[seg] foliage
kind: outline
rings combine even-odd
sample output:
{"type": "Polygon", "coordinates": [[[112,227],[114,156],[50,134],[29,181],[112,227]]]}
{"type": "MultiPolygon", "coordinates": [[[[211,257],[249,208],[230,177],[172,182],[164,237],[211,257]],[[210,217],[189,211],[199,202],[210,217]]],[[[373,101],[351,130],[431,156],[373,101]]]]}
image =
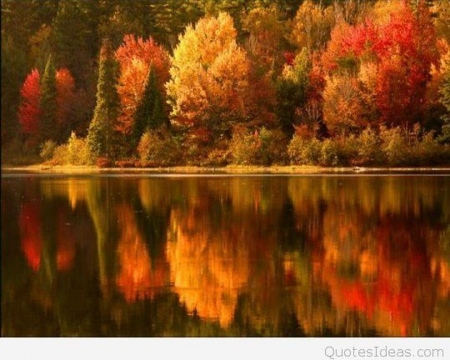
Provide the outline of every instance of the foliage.
{"type": "Polygon", "coordinates": [[[325,123],[329,132],[334,135],[343,136],[353,133],[363,128],[366,124],[363,123],[363,106],[357,80],[353,77],[346,75],[336,75],[331,77],[327,78],[326,86],[323,93],[323,114],[325,123]]]}
{"type": "MultiPolygon", "coordinates": [[[[286,64],[283,71],[282,75],[279,79],[277,85],[277,95],[276,114],[280,125],[284,133],[289,136],[293,135],[295,126],[300,124],[305,118],[301,116],[307,101],[310,84],[309,78],[312,66],[307,49],[303,48],[301,52],[296,56],[291,64],[286,64]]],[[[307,125],[312,129],[317,124],[310,123],[306,120],[307,125]]]]}
{"type": "Polygon", "coordinates": [[[39,123],[41,114],[40,99],[40,75],[37,69],[34,69],[26,78],[21,89],[21,104],[19,110],[19,120],[23,133],[27,136],[29,141],[33,144],[37,144],[38,142],[39,123]]]}
{"type": "Polygon", "coordinates": [[[143,134],[138,146],[137,150],[140,159],[143,166],[166,166],[175,165],[179,162],[180,156],[180,150],[178,145],[168,131],[163,129],[157,130],[148,130],[143,134]]]}
{"type": "Polygon", "coordinates": [[[409,149],[407,141],[403,131],[398,127],[390,129],[382,127],[380,131],[381,139],[382,139],[381,146],[382,151],[389,165],[398,165],[405,164],[409,158],[409,149]]]}
{"type": "Polygon", "coordinates": [[[288,146],[288,154],[292,164],[304,165],[319,164],[320,159],[322,154],[321,142],[315,138],[304,138],[295,134],[288,146]]]}
{"type": "MultiPolygon", "coordinates": [[[[71,165],[75,166],[86,165],[92,165],[94,161],[93,157],[89,150],[86,139],[77,137],[75,133],[72,132],[66,143],[62,144],[58,146],[54,143],[47,145],[47,141],[44,146],[53,145],[52,149],[52,155],[50,159],[50,163],[57,165],[71,165]]],[[[42,150],[41,155],[43,157],[42,152],[45,150],[42,150]]]]}
{"type": "Polygon", "coordinates": [[[334,25],[335,20],[333,14],[333,9],[331,6],[325,7],[321,2],[318,4],[310,0],[306,0],[300,6],[293,21],[292,28],[292,32],[290,38],[291,42],[295,44],[299,49],[306,48],[310,51],[313,51],[321,49],[325,46],[330,37],[331,31],[334,25]]]}
{"type": "Polygon", "coordinates": [[[90,152],[96,156],[101,157],[114,157],[114,127],[116,123],[118,114],[119,100],[117,89],[117,68],[110,42],[106,39],[100,55],[100,62],[99,75],[97,89],[97,101],[93,119],[90,124],[87,140],[90,152]]]}
{"type": "Polygon", "coordinates": [[[247,13],[243,20],[243,30],[249,34],[249,37],[246,44],[247,49],[254,65],[260,67],[262,72],[269,72],[269,74],[278,75],[281,68],[283,59],[282,55],[283,41],[287,30],[285,22],[281,20],[282,15],[276,5],[273,4],[269,7],[258,7],[251,10],[247,13]]]}
{"type": "Polygon", "coordinates": [[[392,126],[411,126],[421,118],[427,86],[431,79],[430,73],[432,64],[436,64],[438,59],[437,41],[428,8],[421,5],[416,12],[407,4],[396,3],[398,7],[390,14],[388,22],[382,23],[376,23],[369,19],[362,23],[353,27],[342,25],[334,29],[327,50],[322,57],[324,66],[331,72],[339,71],[354,74],[362,63],[371,62],[376,64],[376,82],[374,88],[374,101],[379,113],[380,122],[392,126]]]}
{"type": "Polygon", "coordinates": [[[223,12],[216,17],[209,17],[202,19],[195,26],[187,26],[185,33],[180,36],[179,45],[175,48],[170,71],[171,79],[167,85],[167,91],[172,108],[171,117],[171,123],[179,130],[187,134],[189,140],[200,145],[214,142],[224,137],[230,137],[233,124],[246,123],[252,121],[265,121],[268,115],[262,116],[266,107],[257,101],[257,88],[260,84],[252,80],[251,63],[246,53],[236,42],[236,31],[231,17],[223,12]]]}
{"type": "Polygon", "coordinates": [[[41,158],[45,160],[46,161],[51,159],[52,158],[57,147],[57,144],[52,140],[46,140],[41,146],[40,154],[41,158]]]}
{"type": "Polygon", "coordinates": [[[148,129],[156,129],[162,126],[168,126],[169,124],[168,114],[165,110],[164,100],[157,83],[157,76],[153,66],[151,66],[146,83],[144,92],[141,100],[136,110],[134,117],[134,125],[132,131],[133,140],[136,145],[145,131],[148,129]]]}
{"type": "Polygon", "coordinates": [[[144,40],[139,37],[137,38],[131,35],[126,35],[120,47],[116,50],[115,55],[120,67],[120,74],[118,88],[118,92],[120,99],[120,112],[116,128],[121,133],[125,135],[132,134],[133,142],[135,146],[146,127],[141,124],[136,124],[136,117],[138,109],[149,105],[143,105],[143,102],[151,103],[158,101],[161,113],[167,113],[164,84],[169,80],[169,56],[167,51],[159,45],[151,38],[144,40]],[[155,96],[156,92],[158,93],[158,100],[152,100],[149,97],[155,96]],[[144,99],[146,90],[148,99],[144,99]],[[136,134],[136,129],[141,129],[136,134]],[[146,89],[149,85],[152,89],[146,89]]]}
{"type": "Polygon", "coordinates": [[[366,165],[371,165],[382,164],[383,160],[383,155],[380,146],[380,139],[378,135],[374,130],[370,128],[365,128],[362,132],[357,139],[357,151],[358,161],[366,165]]]}
{"type": "Polygon", "coordinates": [[[67,145],[67,158],[66,160],[68,164],[75,165],[92,165],[92,156],[87,145],[86,139],[82,138],[78,138],[74,132],[72,132],[68,140],[67,145]]]}
{"type": "Polygon", "coordinates": [[[286,143],[285,137],[282,132],[275,130],[268,130],[265,128],[249,133],[243,128],[237,128],[234,133],[230,145],[230,151],[233,163],[243,165],[264,165],[279,164],[283,162],[285,157],[284,150],[286,143]]]}
{"type": "MultiPolygon", "coordinates": [[[[50,140],[61,145],[74,130],[78,136],[87,136],[91,156],[105,158],[111,163],[135,157],[143,134],[149,129],[155,132],[166,126],[183,150],[180,162],[213,166],[235,162],[269,164],[279,155],[261,155],[258,142],[264,142],[261,134],[282,132],[291,139],[292,161],[329,165],[402,165],[444,163],[450,137],[449,42],[449,4],[442,0],[386,1],[338,0],[334,1],[200,0],[153,2],[60,0],[56,2],[33,1],[25,8],[16,0],[2,3],[2,149],[14,149],[7,142],[21,141],[19,156],[39,155],[40,145],[50,140]],[[412,135],[416,122],[424,129],[423,133],[412,135]]],[[[274,148],[284,151],[286,147],[280,137],[273,135],[274,148]]]]}
{"type": "Polygon", "coordinates": [[[450,144],[450,49],[448,49],[444,57],[443,57],[441,73],[442,73],[442,83],[440,89],[440,101],[446,110],[446,114],[443,116],[444,124],[442,128],[442,134],[440,138],[440,142],[450,144]]]}

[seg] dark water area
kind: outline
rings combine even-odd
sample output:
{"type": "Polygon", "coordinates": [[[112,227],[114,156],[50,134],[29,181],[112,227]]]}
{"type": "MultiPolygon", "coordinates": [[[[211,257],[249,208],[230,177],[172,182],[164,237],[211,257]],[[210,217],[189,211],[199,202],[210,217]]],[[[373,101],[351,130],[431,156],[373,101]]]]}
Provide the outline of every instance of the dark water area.
{"type": "Polygon", "coordinates": [[[63,176],[1,174],[1,268],[2,336],[96,336],[148,337],[223,336],[247,337],[328,336],[450,336],[450,175],[244,176],[160,176],[126,175],[63,176]]]}

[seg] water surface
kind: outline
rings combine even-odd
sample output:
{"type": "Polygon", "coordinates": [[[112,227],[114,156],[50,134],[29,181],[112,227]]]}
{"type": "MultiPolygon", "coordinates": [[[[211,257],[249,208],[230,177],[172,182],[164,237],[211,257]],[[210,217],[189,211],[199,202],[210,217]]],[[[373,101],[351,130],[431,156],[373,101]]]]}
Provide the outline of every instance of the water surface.
{"type": "Polygon", "coordinates": [[[450,177],[445,175],[333,176],[160,176],[124,175],[66,176],[2,174],[1,211],[1,236],[2,336],[367,336],[450,336],[450,177]]]}

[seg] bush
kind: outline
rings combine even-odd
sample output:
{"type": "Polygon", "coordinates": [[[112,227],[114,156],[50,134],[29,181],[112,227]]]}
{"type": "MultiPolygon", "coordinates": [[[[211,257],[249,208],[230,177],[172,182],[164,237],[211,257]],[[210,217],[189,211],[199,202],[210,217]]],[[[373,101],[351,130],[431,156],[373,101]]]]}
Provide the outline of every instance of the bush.
{"type": "Polygon", "coordinates": [[[77,137],[73,131],[70,136],[68,141],[67,148],[68,154],[67,163],[73,165],[89,165],[93,164],[92,155],[90,152],[88,144],[86,139],[81,138],[77,138],[77,137]]]}
{"type": "Polygon", "coordinates": [[[418,164],[423,165],[436,165],[440,164],[449,165],[450,163],[450,147],[443,144],[439,144],[439,140],[435,140],[433,131],[425,134],[420,142],[418,142],[414,150],[416,160],[418,164]]]}
{"type": "Polygon", "coordinates": [[[335,166],[339,165],[339,149],[337,145],[333,140],[330,139],[326,139],[322,142],[321,147],[321,152],[319,160],[320,165],[327,166],[335,166]]]}
{"type": "Polygon", "coordinates": [[[370,165],[379,164],[383,162],[383,154],[380,147],[380,140],[376,132],[369,128],[367,128],[361,133],[357,139],[357,161],[361,164],[366,165],[370,165]]]}
{"type": "Polygon", "coordinates": [[[96,159],[96,166],[100,168],[107,168],[112,166],[113,164],[111,160],[107,158],[104,157],[100,157],[96,159]]]}
{"type": "Polygon", "coordinates": [[[294,135],[288,146],[288,155],[290,159],[292,164],[301,164],[305,165],[310,164],[319,164],[322,154],[322,145],[320,141],[314,138],[310,139],[305,139],[298,135],[294,135]]]}
{"type": "Polygon", "coordinates": [[[277,130],[269,130],[263,128],[252,133],[248,133],[245,129],[241,128],[235,130],[230,146],[230,151],[233,163],[243,165],[270,165],[274,163],[283,163],[286,157],[285,153],[286,139],[282,132],[277,130]]]}
{"type": "Polygon", "coordinates": [[[63,144],[58,146],[57,147],[54,151],[53,156],[50,162],[53,165],[64,165],[68,163],[68,148],[67,144],[63,144]]]}
{"type": "Polygon", "coordinates": [[[57,147],[57,145],[54,141],[50,140],[46,140],[41,146],[40,149],[40,156],[43,160],[48,161],[52,158],[57,147]]]}
{"type": "Polygon", "coordinates": [[[223,166],[227,165],[230,161],[230,153],[228,150],[220,149],[214,149],[209,152],[205,161],[203,161],[202,165],[205,166],[223,166]]]}
{"type": "Polygon", "coordinates": [[[50,161],[52,165],[92,165],[93,163],[92,157],[88,147],[86,139],[78,138],[73,131],[67,142],[68,143],[57,146],[55,143],[55,148],[52,153],[52,157],[50,161]]]}
{"type": "Polygon", "coordinates": [[[408,144],[406,136],[404,135],[399,127],[388,129],[382,126],[380,131],[381,145],[381,149],[384,157],[389,165],[406,165],[411,163],[412,158],[408,144]]]}
{"type": "Polygon", "coordinates": [[[152,130],[144,133],[141,138],[137,149],[141,162],[145,164],[149,163],[153,166],[169,166],[178,164],[181,155],[179,147],[169,132],[165,130],[152,130]]]}

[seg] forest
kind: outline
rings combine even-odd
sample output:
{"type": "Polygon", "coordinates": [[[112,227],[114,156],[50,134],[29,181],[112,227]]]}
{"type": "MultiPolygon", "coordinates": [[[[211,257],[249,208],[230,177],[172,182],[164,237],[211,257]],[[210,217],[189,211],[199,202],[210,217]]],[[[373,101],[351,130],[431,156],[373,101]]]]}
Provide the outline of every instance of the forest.
{"type": "Polygon", "coordinates": [[[1,130],[2,166],[44,163],[51,165],[94,165],[100,167],[138,167],[258,165],[383,166],[411,166],[450,165],[450,0],[217,0],[1,0],[1,130]]]}

